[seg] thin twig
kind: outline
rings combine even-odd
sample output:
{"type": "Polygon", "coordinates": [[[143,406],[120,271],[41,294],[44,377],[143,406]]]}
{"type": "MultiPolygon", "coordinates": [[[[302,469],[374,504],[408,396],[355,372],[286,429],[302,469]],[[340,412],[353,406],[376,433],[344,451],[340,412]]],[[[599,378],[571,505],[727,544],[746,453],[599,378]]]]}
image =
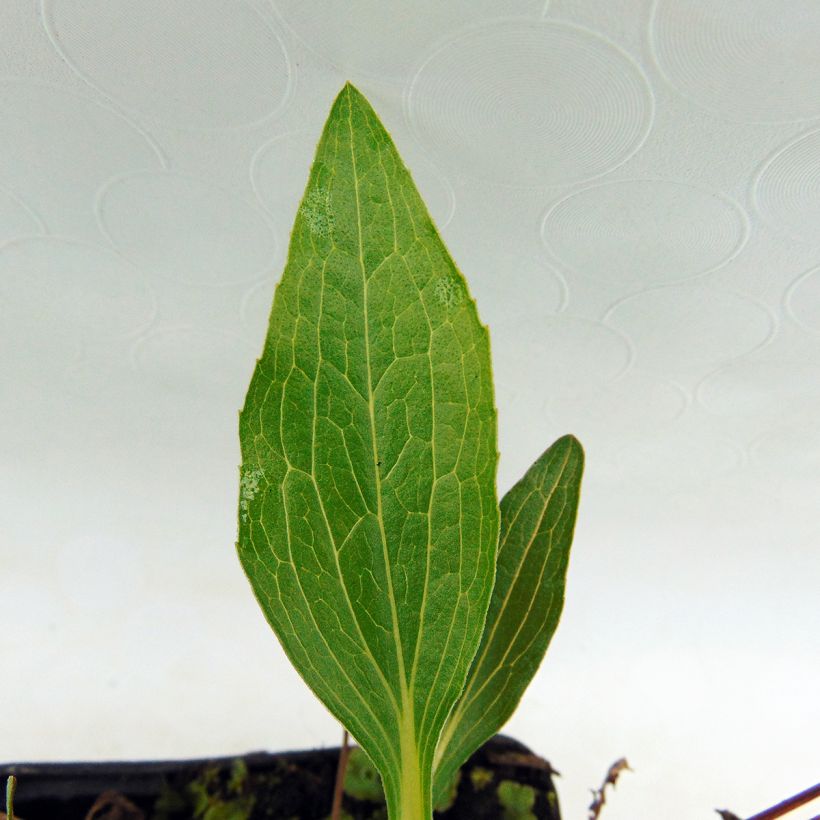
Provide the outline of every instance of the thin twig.
{"type": "Polygon", "coordinates": [[[624,771],[633,771],[629,766],[626,758],[620,758],[611,765],[600,788],[593,791],[593,800],[589,808],[589,816],[588,820],[598,820],[601,811],[606,801],[606,790],[607,786],[615,787],[620,774],[624,771]]]}
{"type": "Polygon", "coordinates": [[[349,736],[347,730],[344,730],[343,737],[342,746],[340,750],[335,783],[331,816],[330,820],[340,820],[341,816],[342,804],[346,771],[349,754],[349,736]]]}
{"type": "MultiPolygon", "coordinates": [[[[811,787],[771,807],[746,819],[749,820],[776,820],[789,812],[806,804],[816,799],[820,798],[820,782],[811,787]]],[[[729,820],[737,816],[725,810],[717,810],[718,814],[729,820]]],[[[820,815],[819,815],[811,820],[820,820],[820,815]]]]}
{"type": "Polygon", "coordinates": [[[6,792],[6,810],[7,820],[14,820],[14,810],[13,805],[17,782],[16,777],[12,775],[7,777],[6,792]]]}
{"type": "Polygon", "coordinates": [[[137,806],[122,794],[112,790],[108,790],[100,794],[86,815],[85,820],[145,820],[145,815],[137,806]]]}

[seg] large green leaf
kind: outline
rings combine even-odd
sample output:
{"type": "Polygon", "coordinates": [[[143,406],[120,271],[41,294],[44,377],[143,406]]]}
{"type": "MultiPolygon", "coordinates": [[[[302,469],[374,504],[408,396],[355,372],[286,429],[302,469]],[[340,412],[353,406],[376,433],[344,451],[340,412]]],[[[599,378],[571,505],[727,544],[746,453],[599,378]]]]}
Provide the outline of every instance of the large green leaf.
{"type": "Polygon", "coordinates": [[[565,580],[577,511],[584,457],[580,443],[573,436],[564,436],[543,453],[501,502],[501,530],[497,561],[496,579],[481,645],[471,667],[465,688],[443,731],[435,761],[434,800],[442,799],[458,769],[474,750],[499,730],[512,714],[540,664],[557,625],[563,607],[565,580]]]}
{"type": "Polygon", "coordinates": [[[495,493],[496,429],[487,330],[479,323],[475,306],[387,132],[361,94],[348,84],[336,99],[322,135],[292,235],[287,265],[275,296],[264,351],[256,366],[240,421],[242,456],[238,553],[260,605],[294,665],[311,688],[360,743],[382,774],[391,818],[430,817],[432,762],[440,732],[462,688],[481,636],[493,581],[499,517],[495,493]]]}

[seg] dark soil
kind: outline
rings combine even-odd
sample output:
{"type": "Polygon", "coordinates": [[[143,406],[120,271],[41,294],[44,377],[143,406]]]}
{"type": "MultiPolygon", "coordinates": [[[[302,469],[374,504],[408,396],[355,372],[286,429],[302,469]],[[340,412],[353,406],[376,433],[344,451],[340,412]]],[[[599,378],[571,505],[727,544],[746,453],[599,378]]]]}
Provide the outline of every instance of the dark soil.
{"type": "MultiPolygon", "coordinates": [[[[339,749],[274,754],[256,753],[238,757],[166,762],[73,763],[0,765],[2,783],[10,773],[18,777],[14,815],[22,820],[326,820],[330,815],[339,749]]],[[[513,739],[498,735],[474,754],[463,768],[451,804],[435,816],[440,820],[561,820],[550,765],[513,739]]],[[[387,820],[377,777],[364,756],[354,753],[346,782],[343,817],[347,820],[387,820]]]]}

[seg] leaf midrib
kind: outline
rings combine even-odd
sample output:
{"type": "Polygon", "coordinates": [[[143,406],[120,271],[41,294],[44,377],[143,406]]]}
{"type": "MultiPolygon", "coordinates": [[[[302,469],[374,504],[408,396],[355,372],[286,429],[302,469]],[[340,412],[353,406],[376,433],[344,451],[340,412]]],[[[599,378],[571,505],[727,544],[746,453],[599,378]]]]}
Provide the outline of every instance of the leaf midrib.
{"type": "MultiPolygon", "coordinates": [[[[374,463],[373,468],[375,478],[377,507],[376,514],[380,534],[392,624],[395,642],[402,708],[405,718],[412,717],[413,704],[408,690],[401,636],[399,626],[390,560],[384,523],[381,476],[378,468],[379,456],[375,418],[375,399],[373,386],[370,350],[368,280],[363,254],[364,247],[358,170],[356,161],[355,140],[352,118],[353,104],[350,85],[346,88],[348,104],[348,123],[356,212],[358,256],[363,286],[363,314],[369,424],[374,463]]],[[[401,716],[398,714],[399,726],[403,726],[401,716]]]]}

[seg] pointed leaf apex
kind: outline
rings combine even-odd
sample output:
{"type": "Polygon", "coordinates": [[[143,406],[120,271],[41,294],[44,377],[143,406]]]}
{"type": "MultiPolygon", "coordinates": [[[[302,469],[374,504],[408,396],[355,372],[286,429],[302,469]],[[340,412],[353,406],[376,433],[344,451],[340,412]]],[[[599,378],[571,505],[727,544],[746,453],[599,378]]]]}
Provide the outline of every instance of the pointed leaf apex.
{"type": "Polygon", "coordinates": [[[572,434],[566,434],[557,440],[555,444],[560,444],[565,445],[583,455],[584,450],[580,441],[572,434]]]}
{"type": "Polygon", "coordinates": [[[363,100],[365,99],[361,91],[349,81],[347,81],[341,91],[339,96],[343,95],[347,95],[350,99],[363,100]]]}

